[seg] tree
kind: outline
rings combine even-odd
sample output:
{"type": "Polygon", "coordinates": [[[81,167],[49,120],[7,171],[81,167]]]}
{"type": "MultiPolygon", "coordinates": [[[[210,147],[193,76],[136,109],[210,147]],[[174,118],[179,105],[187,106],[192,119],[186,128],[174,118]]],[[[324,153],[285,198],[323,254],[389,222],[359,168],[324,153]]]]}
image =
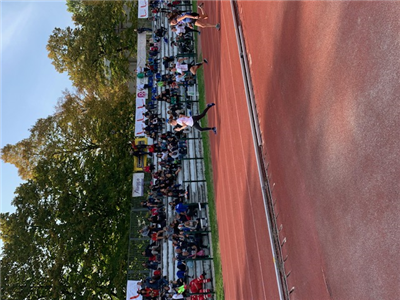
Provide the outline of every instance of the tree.
{"type": "Polygon", "coordinates": [[[55,130],[54,123],[55,119],[54,116],[50,116],[44,119],[39,119],[30,131],[31,133],[30,137],[21,141],[14,145],[7,144],[4,148],[1,149],[1,158],[4,162],[13,164],[17,167],[19,175],[23,179],[28,179],[33,177],[33,170],[39,159],[44,144],[47,143],[48,148],[50,138],[55,136],[57,132],[55,130]]]}
{"type": "MultiPolygon", "coordinates": [[[[4,299],[112,299],[124,298],[129,217],[128,212],[130,205],[132,161],[125,147],[133,129],[130,94],[126,90],[105,95],[101,99],[93,95],[84,97],[66,92],[60,102],[54,115],[39,120],[31,130],[31,135],[23,141],[31,148],[30,155],[25,158],[31,172],[30,179],[17,188],[13,204],[17,207],[14,214],[0,214],[1,236],[3,240],[2,274],[1,291],[4,299]]],[[[16,163],[27,150],[18,143],[14,145],[7,145],[7,158],[19,168],[26,167],[16,163]]]]}
{"type": "Polygon", "coordinates": [[[104,87],[125,84],[130,75],[128,71],[128,57],[135,53],[137,36],[133,31],[133,27],[129,26],[127,30],[121,31],[117,29],[130,21],[125,11],[133,4],[129,1],[67,1],[68,8],[73,14],[75,28],[68,27],[65,29],[55,28],[48,42],[47,49],[55,67],[58,72],[67,72],[77,88],[82,91],[94,92],[104,87]]]}
{"type": "Polygon", "coordinates": [[[79,95],[66,92],[59,102],[55,114],[44,119],[39,119],[30,130],[30,136],[14,145],[9,144],[1,149],[1,157],[4,162],[14,164],[18,169],[20,176],[24,179],[32,178],[35,167],[40,159],[48,157],[77,155],[84,158],[89,151],[96,155],[112,151],[116,143],[121,143],[121,137],[124,142],[130,139],[134,120],[132,108],[133,104],[130,99],[130,95],[125,87],[122,91],[110,92],[102,98],[92,95],[83,97],[79,95]]]}
{"type": "Polygon", "coordinates": [[[1,157],[5,162],[14,164],[22,178],[28,180],[17,188],[13,204],[16,208],[15,213],[0,214],[0,236],[3,240],[2,277],[0,284],[2,299],[121,299],[125,297],[127,249],[130,205],[132,161],[126,149],[126,144],[132,137],[134,122],[133,104],[125,82],[129,78],[127,58],[135,49],[137,36],[133,32],[128,12],[134,10],[134,3],[130,1],[67,1],[68,8],[73,14],[75,28],[55,28],[46,47],[57,71],[67,72],[78,89],[77,93],[65,92],[53,115],[38,120],[30,130],[29,137],[13,145],[9,144],[1,149],[1,157]],[[128,24],[127,29],[121,31],[122,24],[128,24]]]}

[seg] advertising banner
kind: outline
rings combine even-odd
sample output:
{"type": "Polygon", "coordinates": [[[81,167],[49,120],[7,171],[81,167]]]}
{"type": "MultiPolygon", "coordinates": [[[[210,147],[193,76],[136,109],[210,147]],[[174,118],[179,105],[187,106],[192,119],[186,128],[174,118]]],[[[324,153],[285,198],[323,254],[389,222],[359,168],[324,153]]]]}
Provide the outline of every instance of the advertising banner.
{"type": "MultiPolygon", "coordinates": [[[[146,45],[147,41],[146,38],[146,34],[138,34],[137,37],[138,38],[137,45],[137,67],[140,68],[144,68],[146,64],[147,60],[147,50],[146,45]]],[[[147,78],[143,78],[137,83],[141,83],[143,84],[147,82],[147,78]]]]}
{"type": "Polygon", "coordinates": [[[146,111],[147,110],[143,107],[138,107],[137,109],[136,107],[135,124],[135,137],[141,137],[145,136],[144,129],[146,126],[144,122],[146,119],[143,115],[146,111]]]}
{"type": "Polygon", "coordinates": [[[146,99],[144,98],[136,98],[136,110],[142,108],[144,108],[144,106],[146,103],[146,99]]]}
{"type": "Polygon", "coordinates": [[[142,90],[138,90],[136,93],[137,98],[141,98],[146,99],[148,98],[148,89],[144,89],[142,90]]]}
{"type": "Polygon", "coordinates": [[[132,193],[132,197],[139,197],[143,196],[144,190],[144,173],[133,173],[133,177],[132,186],[133,188],[132,193]]]}
{"type": "Polygon", "coordinates": [[[140,294],[139,296],[137,292],[141,287],[137,284],[139,281],[132,280],[128,280],[127,283],[127,289],[126,300],[131,300],[135,299],[138,300],[142,300],[143,298],[140,294]]]}
{"type": "Polygon", "coordinates": [[[139,19],[148,18],[148,1],[146,0],[139,0],[138,3],[138,17],[139,19]]]}

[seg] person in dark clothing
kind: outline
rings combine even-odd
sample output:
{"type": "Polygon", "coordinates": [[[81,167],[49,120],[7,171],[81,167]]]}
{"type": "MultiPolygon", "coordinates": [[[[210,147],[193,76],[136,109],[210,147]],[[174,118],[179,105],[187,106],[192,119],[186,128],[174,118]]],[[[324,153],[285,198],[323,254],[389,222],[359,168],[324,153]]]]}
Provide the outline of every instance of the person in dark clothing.
{"type": "Polygon", "coordinates": [[[162,37],[167,33],[167,29],[163,27],[160,28],[155,31],[155,35],[158,37],[162,37]]]}
{"type": "Polygon", "coordinates": [[[164,56],[163,58],[163,62],[162,62],[165,68],[168,68],[169,67],[169,63],[172,62],[174,62],[174,56],[168,56],[170,57],[164,56]]]}
{"type": "Polygon", "coordinates": [[[188,12],[180,15],[178,14],[174,14],[170,16],[168,20],[170,25],[173,26],[181,24],[186,24],[190,27],[193,27],[195,25],[202,28],[215,28],[220,31],[220,25],[219,23],[215,24],[208,23],[207,18],[208,20],[208,16],[204,13],[204,11],[201,6],[200,8],[201,14],[196,13],[194,12],[188,13],[188,12]]]}
{"type": "Polygon", "coordinates": [[[154,31],[150,28],[146,28],[142,27],[143,28],[138,28],[133,30],[137,32],[140,34],[144,32],[152,32],[154,31]]]}
{"type": "Polygon", "coordinates": [[[148,154],[149,154],[151,153],[140,150],[131,150],[130,153],[132,155],[138,157],[148,154]]]}
{"type": "Polygon", "coordinates": [[[155,261],[148,261],[144,263],[143,262],[142,266],[148,269],[153,270],[157,270],[158,266],[159,263],[155,261]]]}
{"type": "Polygon", "coordinates": [[[152,51],[150,50],[148,54],[151,56],[157,56],[159,52],[155,50],[156,51],[152,51]]]}

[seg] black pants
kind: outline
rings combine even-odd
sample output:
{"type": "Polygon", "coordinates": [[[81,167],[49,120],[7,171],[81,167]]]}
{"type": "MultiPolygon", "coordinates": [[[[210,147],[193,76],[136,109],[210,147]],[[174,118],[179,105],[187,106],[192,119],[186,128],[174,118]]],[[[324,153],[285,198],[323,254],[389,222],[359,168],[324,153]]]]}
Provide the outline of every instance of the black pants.
{"type": "Polygon", "coordinates": [[[188,66],[188,71],[190,71],[191,67],[195,66],[199,66],[203,65],[202,61],[201,63],[196,63],[193,61],[189,63],[188,66]]]}
{"type": "Polygon", "coordinates": [[[194,128],[200,131],[208,131],[213,130],[213,128],[207,127],[201,127],[198,121],[202,119],[207,113],[211,106],[208,106],[200,115],[194,116],[192,118],[194,122],[193,127],[194,128]]]}
{"type": "Polygon", "coordinates": [[[193,29],[189,27],[185,27],[185,34],[191,32],[195,32],[199,33],[200,31],[193,29]]]}
{"type": "Polygon", "coordinates": [[[137,28],[137,32],[139,33],[142,33],[146,31],[149,32],[150,32],[154,31],[150,28],[137,28]]]}

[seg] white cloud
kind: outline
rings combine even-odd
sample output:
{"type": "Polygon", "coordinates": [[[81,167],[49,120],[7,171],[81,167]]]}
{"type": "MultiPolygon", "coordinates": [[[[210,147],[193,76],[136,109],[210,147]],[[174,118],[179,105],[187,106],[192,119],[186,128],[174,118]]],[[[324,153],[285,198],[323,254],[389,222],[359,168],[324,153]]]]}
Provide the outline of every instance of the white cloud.
{"type": "Polygon", "coordinates": [[[23,9],[15,9],[15,7],[7,7],[12,3],[2,3],[2,35],[1,33],[2,38],[1,53],[3,53],[10,45],[14,44],[15,40],[22,38],[19,34],[28,23],[33,10],[33,6],[29,3],[24,3],[24,6],[18,6],[23,9]]]}

